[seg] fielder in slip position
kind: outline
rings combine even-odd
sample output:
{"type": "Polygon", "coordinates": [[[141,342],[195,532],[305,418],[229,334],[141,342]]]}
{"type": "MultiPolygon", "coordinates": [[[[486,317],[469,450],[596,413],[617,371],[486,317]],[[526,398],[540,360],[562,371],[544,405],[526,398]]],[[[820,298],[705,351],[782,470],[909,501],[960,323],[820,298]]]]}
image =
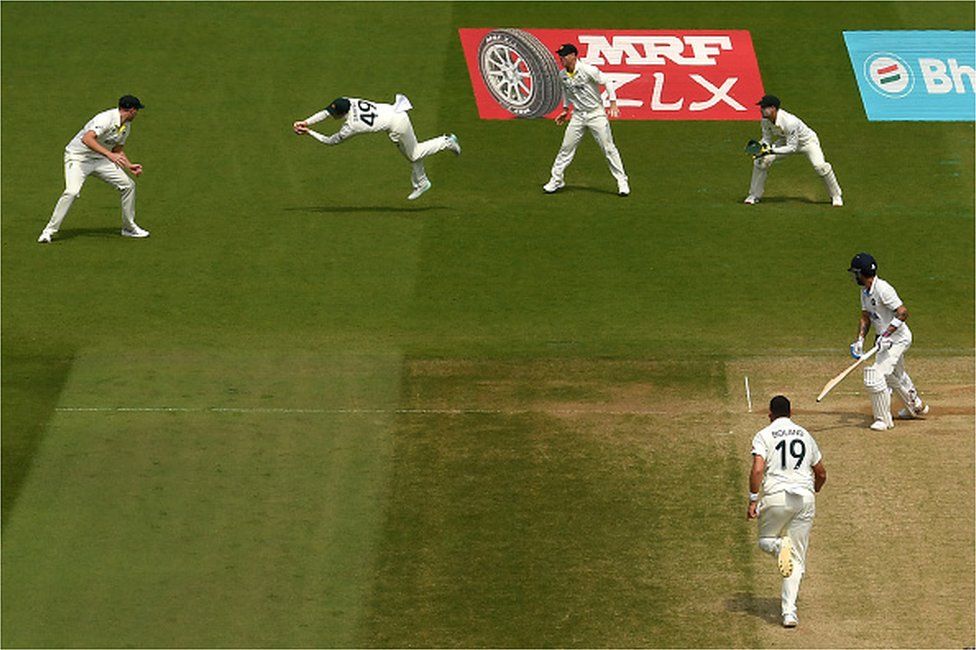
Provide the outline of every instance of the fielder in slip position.
{"type": "Polygon", "coordinates": [[[124,151],[125,143],[131,132],[131,123],[144,106],[135,96],[125,95],[119,99],[118,107],[106,110],[91,118],[65,147],[64,160],[65,189],[57,202],[51,217],[38,239],[38,243],[51,243],[73,203],[78,198],[87,177],[92,174],[116,188],[120,192],[123,224],[122,236],[137,238],[148,237],[150,233],[135,224],[135,182],[122,170],[127,170],[137,177],[142,173],[142,165],[130,162],[124,151]]]}
{"type": "Polygon", "coordinates": [[[838,207],[843,206],[842,192],[831,165],[825,160],[817,134],[796,116],[780,108],[780,99],[771,95],[766,95],[756,104],[760,107],[762,136],[760,143],[762,149],[754,157],[754,163],[749,193],[743,203],[751,205],[758,203],[763,196],[768,170],[773,163],[790,154],[803,153],[807,156],[815,171],[822,179],[831,198],[832,205],[838,207]]]}
{"type": "Polygon", "coordinates": [[[865,352],[864,341],[872,322],[877,334],[876,344],[878,348],[874,363],[864,369],[864,382],[871,399],[874,421],[869,427],[880,432],[894,427],[891,411],[891,391],[896,391],[906,405],[898,413],[899,419],[911,419],[929,413],[929,406],[923,403],[904,365],[904,355],[912,343],[912,334],[906,322],[909,314],[893,286],[877,276],[877,263],[870,254],[862,252],[854,256],[848,270],[860,288],[861,314],[859,322],[857,339],[850,347],[851,356],[857,359],[865,352]]]}
{"type": "Polygon", "coordinates": [[[821,491],[827,477],[819,447],[809,432],[791,420],[791,404],[785,396],[779,395],[770,400],[769,417],[771,424],[757,433],[752,442],[752,465],[749,482],[749,501],[746,519],[758,519],[759,529],[758,545],[761,550],[776,557],[779,570],[783,578],[781,597],[782,623],[784,627],[794,628],[798,623],[796,602],[800,584],[806,567],[805,558],[815,513],[815,494],[821,491]]]}
{"type": "Polygon", "coordinates": [[[413,190],[408,196],[408,200],[415,200],[431,188],[432,184],[427,177],[423,159],[440,151],[449,150],[460,156],[461,148],[455,134],[443,135],[418,143],[407,112],[413,107],[405,95],[397,94],[393,104],[378,103],[364,99],[340,97],[331,102],[327,108],[303,120],[295,122],[292,127],[297,135],[310,135],[323,144],[334,145],[359,134],[385,131],[412,166],[411,179],[413,190]],[[327,136],[310,129],[309,126],[330,118],[346,121],[334,135],[327,136]]]}
{"type": "Polygon", "coordinates": [[[564,124],[569,118],[562,144],[551,169],[551,179],[542,187],[546,193],[554,193],[564,186],[564,172],[573,160],[577,148],[586,130],[589,129],[605,154],[612,174],[617,182],[619,196],[628,196],[630,192],[628,178],[624,170],[619,152],[614,143],[608,117],[619,117],[614,85],[594,66],[578,61],[578,48],[568,43],[562,45],[556,52],[564,69],[560,71],[559,77],[563,90],[563,109],[555,120],[558,125],[564,124]],[[609,110],[605,111],[600,90],[601,85],[605,86],[609,100],[609,110]],[[571,103],[573,108],[571,118],[569,107],[571,103]]]}

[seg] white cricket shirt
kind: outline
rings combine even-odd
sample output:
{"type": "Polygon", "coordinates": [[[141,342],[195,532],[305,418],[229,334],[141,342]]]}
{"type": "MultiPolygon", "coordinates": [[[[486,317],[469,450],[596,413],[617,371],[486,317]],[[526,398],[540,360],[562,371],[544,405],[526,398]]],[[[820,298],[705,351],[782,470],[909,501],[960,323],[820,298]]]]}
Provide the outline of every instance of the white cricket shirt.
{"type": "Polygon", "coordinates": [[[131,122],[122,125],[119,109],[113,108],[102,112],[90,119],[65,147],[66,156],[77,158],[102,158],[101,154],[97,153],[85,145],[82,141],[83,136],[89,131],[94,131],[98,142],[110,151],[115,147],[124,144],[131,131],[131,122]]]}
{"type": "Polygon", "coordinates": [[[799,148],[817,140],[817,134],[796,116],[782,109],[778,109],[775,123],[765,117],[761,119],[762,141],[772,146],[773,154],[787,154],[796,152],[799,148]],[[774,145],[776,142],[783,143],[774,145]]]}
{"type": "MultiPolygon", "coordinates": [[[[878,335],[883,334],[887,329],[897,310],[903,303],[893,286],[879,277],[875,277],[870,290],[862,289],[860,295],[862,310],[868,312],[871,321],[878,335]]],[[[912,341],[912,335],[907,323],[903,323],[889,337],[893,342],[912,341]]]]}
{"type": "Polygon", "coordinates": [[[559,72],[559,78],[563,91],[564,99],[563,104],[565,108],[571,102],[575,109],[587,113],[604,110],[604,105],[600,90],[601,85],[605,86],[610,101],[616,101],[616,95],[614,86],[600,70],[595,66],[577,61],[573,74],[564,69],[559,72]]]}
{"type": "MultiPolygon", "coordinates": [[[[334,145],[356,135],[373,132],[390,131],[396,114],[408,112],[413,107],[404,95],[397,94],[393,104],[380,103],[365,99],[349,97],[350,109],[341,128],[329,137],[312,131],[311,135],[324,144],[334,145]]],[[[313,124],[320,120],[309,118],[306,122],[313,124]]]]}
{"type": "Polygon", "coordinates": [[[814,493],[814,476],[812,467],[821,461],[822,455],[816,442],[807,430],[795,423],[789,417],[779,417],[755,435],[752,445],[752,454],[762,457],[765,462],[763,489],[765,496],[784,491],[795,494],[814,493]]]}

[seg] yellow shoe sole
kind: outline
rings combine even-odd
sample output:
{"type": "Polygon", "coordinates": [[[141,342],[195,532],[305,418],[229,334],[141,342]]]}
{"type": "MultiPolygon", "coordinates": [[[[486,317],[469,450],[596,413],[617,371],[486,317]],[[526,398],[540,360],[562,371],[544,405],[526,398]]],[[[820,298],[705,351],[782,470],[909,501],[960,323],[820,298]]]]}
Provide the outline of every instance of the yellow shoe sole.
{"type": "Polygon", "coordinates": [[[778,555],[777,564],[781,575],[785,578],[789,577],[792,573],[793,569],[793,563],[791,555],[792,545],[791,541],[789,537],[783,537],[781,540],[781,548],[778,555]]]}

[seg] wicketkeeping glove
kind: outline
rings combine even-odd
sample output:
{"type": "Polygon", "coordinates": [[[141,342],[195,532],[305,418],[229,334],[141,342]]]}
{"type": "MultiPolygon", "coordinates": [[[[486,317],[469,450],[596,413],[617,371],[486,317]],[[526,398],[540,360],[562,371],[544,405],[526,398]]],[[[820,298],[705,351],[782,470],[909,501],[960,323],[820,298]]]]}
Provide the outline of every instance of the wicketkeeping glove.
{"type": "Polygon", "coordinates": [[[855,359],[859,359],[863,354],[863,348],[864,338],[858,338],[858,340],[850,344],[850,352],[851,356],[855,359]]]}
{"type": "Polygon", "coordinates": [[[755,159],[772,154],[771,146],[766,143],[753,140],[749,140],[744,150],[755,159]]]}

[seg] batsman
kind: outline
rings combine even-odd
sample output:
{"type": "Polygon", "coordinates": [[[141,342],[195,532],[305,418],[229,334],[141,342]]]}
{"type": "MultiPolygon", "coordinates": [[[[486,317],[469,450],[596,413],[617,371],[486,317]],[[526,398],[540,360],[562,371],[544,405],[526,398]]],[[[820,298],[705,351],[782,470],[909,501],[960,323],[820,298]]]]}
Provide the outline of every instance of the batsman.
{"type": "Polygon", "coordinates": [[[909,313],[893,286],[877,276],[877,263],[869,253],[861,252],[854,256],[848,269],[856,284],[860,286],[861,313],[858,328],[857,340],[850,345],[850,351],[853,358],[858,359],[865,353],[864,340],[872,323],[877,333],[876,345],[878,349],[874,363],[864,369],[864,383],[871,399],[874,421],[870,426],[872,430],[881,431],[893,428],[894,424],[891,413],[891,391],[897,392],[906,406],[898,412],[899,419],[912,419],[929,413],[929,406],[923,403],[911,378],[905,369],[904,354],[912,344],[913,336],[907,324],[909,313]]]}

